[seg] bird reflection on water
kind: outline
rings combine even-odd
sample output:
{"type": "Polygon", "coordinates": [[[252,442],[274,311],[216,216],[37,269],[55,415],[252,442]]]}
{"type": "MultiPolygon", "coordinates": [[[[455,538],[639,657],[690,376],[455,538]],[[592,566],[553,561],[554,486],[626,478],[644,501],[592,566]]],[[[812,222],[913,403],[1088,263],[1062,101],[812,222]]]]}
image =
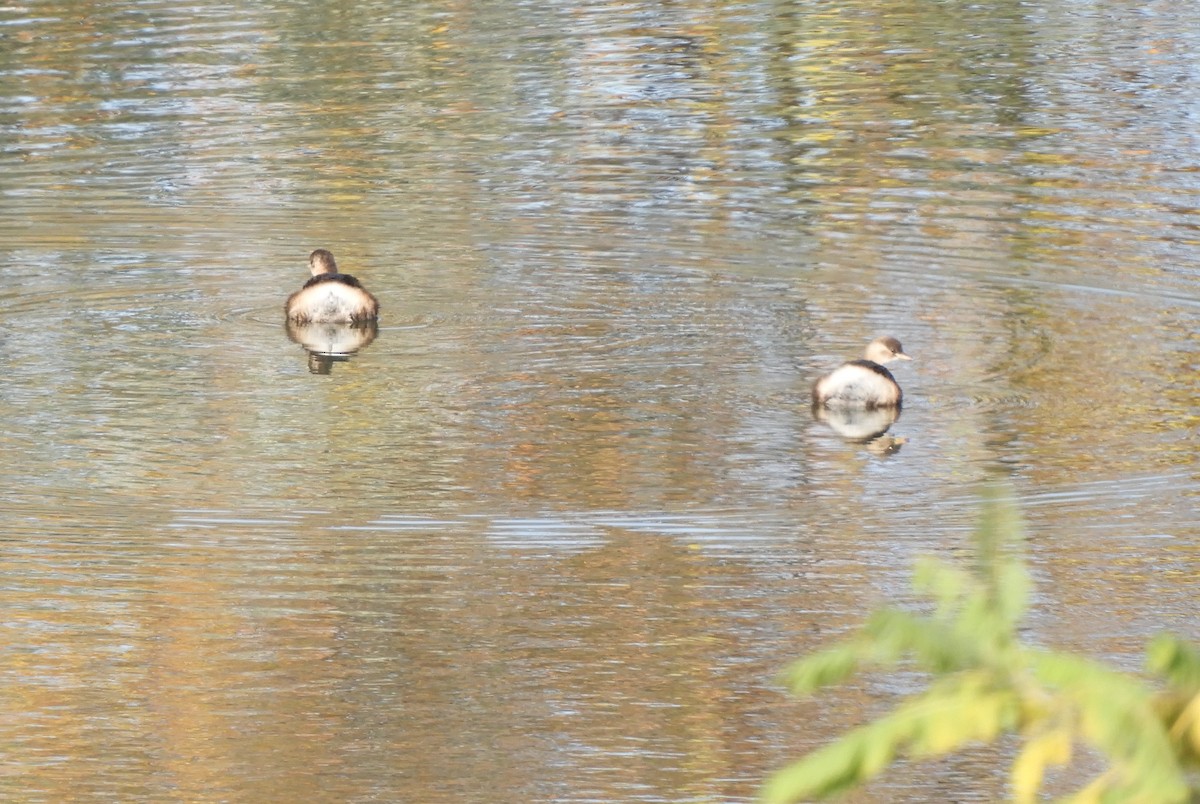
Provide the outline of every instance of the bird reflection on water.
{"type": "Polygon", "coordinates": [[[293,341],[300,344],[307,350],[309,370],[315,374],[330,374],[334,362],[346,362],[358,351],[367,347],[374,341],[378,333],[378,322],[374,320],[354,324],[346,323],[300,323],[288,318],[286,325],[287,336],[293,341]]]}

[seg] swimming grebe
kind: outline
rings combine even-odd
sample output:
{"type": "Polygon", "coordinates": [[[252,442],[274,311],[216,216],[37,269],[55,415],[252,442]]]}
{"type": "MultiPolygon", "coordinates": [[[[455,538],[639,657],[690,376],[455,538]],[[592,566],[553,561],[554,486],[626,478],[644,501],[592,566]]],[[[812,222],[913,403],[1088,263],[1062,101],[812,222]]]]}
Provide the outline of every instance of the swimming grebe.
{"type": "Polygon", "coordinates": [[[902,391],[892,375],[882,364],[898,359],[907,360],[912,359],[905,354],[899,341],[893,337],[885,336],[874,340],[865,348],[864,359],[847,362],[831,373],[822,377],[814,384],[812,393],[813,405],[834,408],[859,408],[863,409],[901,407],[902,391]]]}
{"type": "Polygon", "coordinates": [[[325,249],[317,249],[311,253],[309,260],[312,276],[299,291],[291,295],[286,302],[285,308],[288,319],[300,323],[345,323],[356,324],[376,320],[379,307],[377,299],[364,289],[359,281],[351,275],[339,273],[333,254],[325,249]]]}

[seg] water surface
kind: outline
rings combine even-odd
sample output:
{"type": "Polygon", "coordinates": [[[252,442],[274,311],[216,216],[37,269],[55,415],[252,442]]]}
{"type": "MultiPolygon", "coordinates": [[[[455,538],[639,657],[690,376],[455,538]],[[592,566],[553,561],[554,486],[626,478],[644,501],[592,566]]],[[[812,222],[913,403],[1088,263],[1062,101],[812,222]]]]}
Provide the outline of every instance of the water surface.
{"type": "MultiPolygon", "coordinates": [[[[1185,5],[946,3],[411,4],[401,14],[388,4],[44,3],[0,7],[0,504],[3,510],[3,793],[14,800],[642,801],[751,800],[766,773],[879,710],[900,682],[876,679],[815,703],[791,701],[775,681],[785,663],[853,628],[871,606],[904,595],[915,555],[967,556],[982,483],[1003,480],[1025,513],[1038,591],[1030,638],[1137,668],[1145,639],[1166,627],[1200,640],[1196,619],[1200,300],[1195,127],[1198,13],[1185,5]],[[382,301],[379,337],[348,359],[314,360],[284,332],[281,307],[314,247],[329,247],[382,301]],[[917,359],[896,369],[907,403],[884,445],[849,442],[810,414],[807,393],[814,378],[886,332],[917,359]]],[[[992,800],[1004,794],[1003,756],[977,751],[931,767],[904,768],[864,793],[863,800],[992,800]]]]}

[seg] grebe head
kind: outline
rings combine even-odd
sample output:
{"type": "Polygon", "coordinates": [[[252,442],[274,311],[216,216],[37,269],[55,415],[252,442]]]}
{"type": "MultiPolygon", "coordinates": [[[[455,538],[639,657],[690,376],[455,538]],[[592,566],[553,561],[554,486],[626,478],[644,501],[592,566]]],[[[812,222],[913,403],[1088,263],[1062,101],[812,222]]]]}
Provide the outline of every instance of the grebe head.
{"type": "Polygon", "coordinates": [[[871,341],[866,348],[864,355],[865,359],[881,365],[896,360],[911,360],[911,357],[904,353],[901,344],[895,337],[883,336],[871,341]]]}
{"type": "Polygon", "coordinates": [[[333,255],[329,250],[323,249],[318,249],[311,252],[309,260],[310,266],[310,270],[313,276],[317,276],[325,274],[335,274],[339,272],[333,255]]]}

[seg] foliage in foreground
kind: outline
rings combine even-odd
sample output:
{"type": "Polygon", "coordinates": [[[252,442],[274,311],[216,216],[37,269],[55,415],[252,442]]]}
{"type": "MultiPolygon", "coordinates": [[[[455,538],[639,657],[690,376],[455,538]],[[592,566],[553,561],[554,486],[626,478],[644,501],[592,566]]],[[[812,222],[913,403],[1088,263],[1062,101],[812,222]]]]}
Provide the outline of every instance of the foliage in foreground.
{"type": "Polygon", "coordinates": [[[918,667],[932,676],[927,690],[900,703],[892,712],[814,752],[776,774],[765,787],[764,800],[773,803],[834,796],[878,775],[898,757],[922,758],[947,754],[969,744],[995,741],[1007,734],[1018,734],[1021,744],[1010,771],[1011,793],[1017,802],[1036,802],[1047,767],[1068,764],[1077,745],[1088,744],[1106,756],[1108,769],[1069,799],[1080,802],[1187,802],[1192,794],[1186,773],[1200,768],[1200,651],[1170,635],[1157,636],[1148,647],[1148,666],[1163,682],[1157,693],[1140,680],[1082,656],[1022,645],[1016,628],[1026,608],[1031,582],[1024,563],[1015,550],[1021,531],[1012,507],[992,498],[987,504],[977,532],[977,562],[970,572],[935,559],[922,559],[914,574],[914,588],[934,602],[929,616],[889,607],[875,613],[855,638],[795,663],[785,677],[794,693],[808,693],[845,680],[862,668],[918,667]]]}

